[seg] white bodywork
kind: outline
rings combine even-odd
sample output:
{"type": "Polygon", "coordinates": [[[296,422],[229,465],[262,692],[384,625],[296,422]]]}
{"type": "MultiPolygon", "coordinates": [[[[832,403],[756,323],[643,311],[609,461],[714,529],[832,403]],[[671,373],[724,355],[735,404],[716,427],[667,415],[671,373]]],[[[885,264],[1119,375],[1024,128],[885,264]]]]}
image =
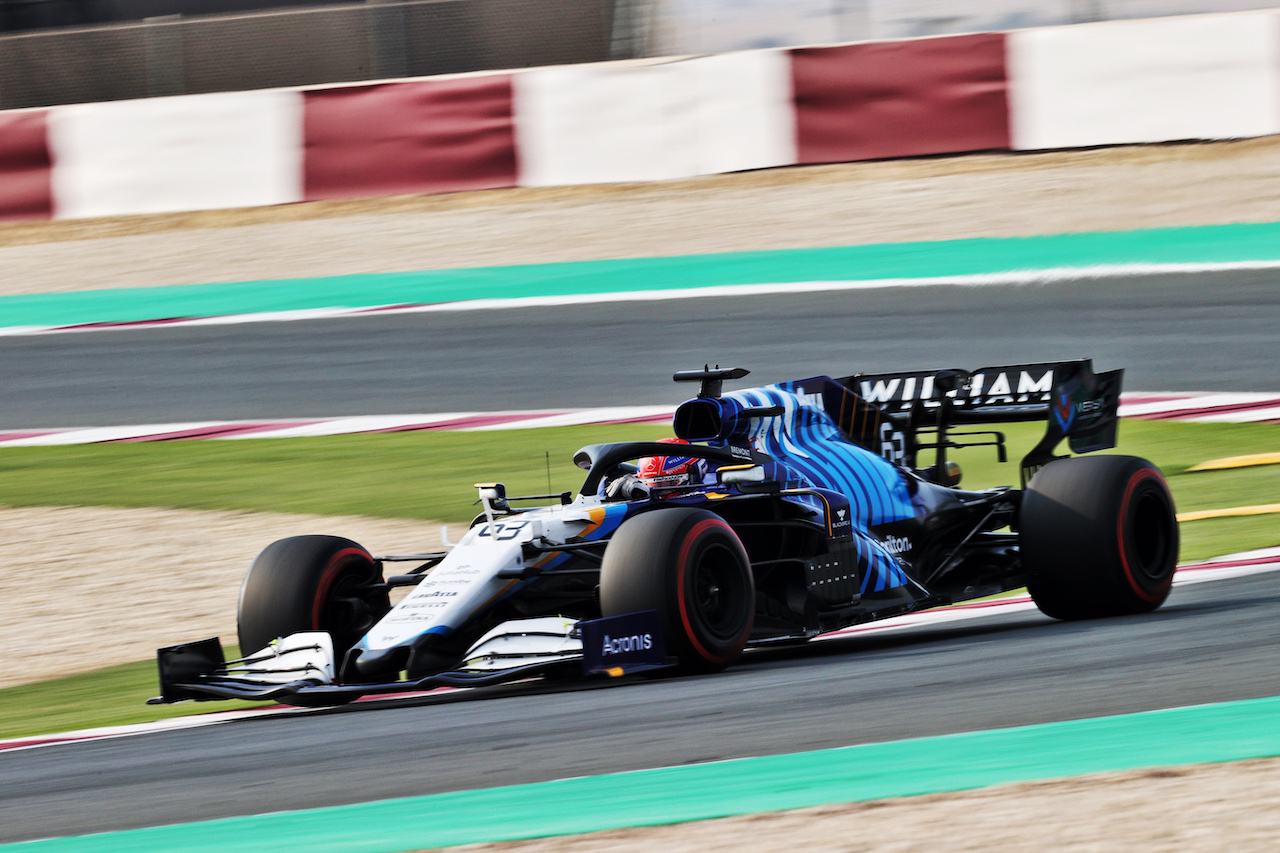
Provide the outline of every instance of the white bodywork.
{"type": "MultiPolygon", "coordinates": [[[[606,504],[597,496],[580,496],[570,505],[541,508],[507,515],[496,515],[493,506],[503,499],[483,486],[480,491],[486,510],[486,520],[473,526],[439,563],[357,643],[356,647],[373,651],[391,648],[425,633],[452,631],[523,582],[519,576],[501,577],[550,562],[557,553],[540,553],[526,559],[522,546],[531,542],[553,546],[575,537],[592,538],[614,528],[626,512],[622,504],[606,504]]],[[[473,671],[499,671],[537,663],[577,658],[583,650],[572,619],[554,616],[503,622],[472,644],[458,668],[473,671]]],[[[285,637],[234,665],[230,674],[280,684],[307,678],[326,685],[335,683],[336,661],[330,637],[326,632],[306,632],[285,637]]]]}
{"type": "Polygon", "coordinates": [[[326,631],[296,633],[274,641],[265,648],[245,658],[239,663],[229,667],[228,674],[261,682],[282,684],[303,680],[311,680],[324,684],[333,683],[335,675],[335,658],[331,637],[326,631]]]}
{"type": "Polygon", "coordinates": [[[498,671],[538,663],[543,663],[575,657],[583,652],[581,640],[575,635],[576,621],[561,617],[542,617],[501,623],[478,640],[464,657],[463,669],[475,671],[498,671]]]}
{"type": "Polygon", "coordinates": [[[575,503],[562,507],[550,507],[498,518],[475,525],[448,554],[416,587],[370,630],[358,646],[371,650],[387,649],[433,629],[452,629],[465,623],[472,615],[509,591],[521,581],[517,578],[498,577],[503,570],[518,570],[537,565],[545,558],[541,554],[527,562],[521,547],[526,543],[544,539],[559,543],[600,526],[610,510],[597,497],[580,497],[575,503]]]}

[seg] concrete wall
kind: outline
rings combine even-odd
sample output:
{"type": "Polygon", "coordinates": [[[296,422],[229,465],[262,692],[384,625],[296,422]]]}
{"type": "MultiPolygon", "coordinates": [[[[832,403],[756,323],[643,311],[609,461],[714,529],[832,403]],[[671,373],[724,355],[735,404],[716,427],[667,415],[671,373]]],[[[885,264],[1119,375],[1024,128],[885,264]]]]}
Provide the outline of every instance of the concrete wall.
{"type": "Polygon", "coordinates": [[[1280,0],[963,0],[727,0],[635,0],[647,4],[653,17],[645,50],[649,55],[674,55],[737,50],[1009,30],[1111,20],[1266,9],[1280,5],[1280,0]]]}
{"type": "Polygon", "coordinates": [[[749,169],[990,150],[1031,150],[1280,134],[1280,11],[1101,23],[1045,29],[722,54],[651,63],[601,63],[357,85],[189,95],[0,113],[0,219],[85,217],[277,204],[307,200],[513,187],[666,180],[749,169]]]}
{"type": "Polygon", "coordinates": [[[610,58],[614,0],[408,0],[399,2],[336,5],[253,14],[184,18],[89,28],[41,31],[0,37],[0,109],[8,109],[213,92],[310,85],[597,61],[610,58]]]}

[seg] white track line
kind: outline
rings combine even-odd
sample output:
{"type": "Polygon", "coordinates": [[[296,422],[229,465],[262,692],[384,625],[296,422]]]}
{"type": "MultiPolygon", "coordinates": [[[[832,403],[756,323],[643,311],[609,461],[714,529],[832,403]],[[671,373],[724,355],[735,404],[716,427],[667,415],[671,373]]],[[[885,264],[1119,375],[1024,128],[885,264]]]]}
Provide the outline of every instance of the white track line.
{"type": "Polygon", "coordinates": [[[1132,417],[1153,416],[1196,408],[1217,408],[1258,404],[1270,401],[1280,404],[1280,395],[1267,393],[1215,393],[1217,394],[1181,395],[1177,398],[1153,401],[1133,402],[1123,400],[1120,412],[1121,416],[1132,417]]]}
{"type": "Polygon", "coordinates": [[[1208,423],[1248,423],[1280,421],[1280,404],[1270,407],[1243,411],[1219,413],[1209,413],[1184,417],[1179,419],[1193,422],[1208,423]]]}
{"type": "Polygon", "coordinates": [[[431,430],[477,431],[503,429],[524,429],[547,426],[649,422],[670,419],[675,406],[634,406],[567,411],[512,411],[363,416],[342,418],[276,422],[246,421],[199,422],[113,427],[96,427],[72,429],[0,430],[0,447],[44,446],[126,441],[155,441],[188,439],[233,440],[256,438],[286,438],[400,431],[431,430]]]}
{"type": "Polygon", "coordinates": [[[957,276],[949,276],[741,284],[700,287],[509,298],[463,300],[422,304],[397,304],[355,307],[333,307],[118,323],[0,327],[0,337],[198,325],[227,325],[264,322],[282,322],[390,314],[456,312],[495,310],[521,310],[531,308],[708,298],[738,298],[748,296],[850,291],[905,287],[1042,285],[1105,278],[1128,278],[1173,274],[1193,274],[1280,269],[1280,260],[1262,260],[1214,263],[1114,264],[1013,271],[957,276]]]}
{"type": "MultiPolygon", "coordinates": [[[[105,442],[181,440],[187,439],[236,440],[256,438],[284,438],[401,431],[432,430],[481,431],[575,425],[663,421],[673,415],[674,406],[633,406],[564,411],[512,411],[360,416],[356,417],[271,422],[253,421],[213,421],[70,429],[0,430],[0,447],[68,445],[105,442]]],[[[1122,396],[1121,417],[1143,417],[1204,422],[1261,422],[1280,421],[1280,394],[1255,393],[1180,395],[1139,392],[1122,396]]]]}
{"type": "Polygon", "coordinates": [[[526,419],[515,422],[464,428],[463,431],[486,431],[508,429],[519,429],[597,424],[616,424],[634,422],[652,422],[660,419],[669,420],[675,412],[675,406],[639,406],[637,407],[615,407],[586,410],[526,419]]]}

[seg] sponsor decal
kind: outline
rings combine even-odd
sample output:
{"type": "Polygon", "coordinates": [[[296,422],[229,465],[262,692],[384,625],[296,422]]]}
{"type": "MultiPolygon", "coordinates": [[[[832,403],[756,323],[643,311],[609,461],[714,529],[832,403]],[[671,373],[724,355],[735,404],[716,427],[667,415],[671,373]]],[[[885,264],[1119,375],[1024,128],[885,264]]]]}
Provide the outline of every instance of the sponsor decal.
{"type": "MultiPolygon", "coordinates": [[[[960,406],[1018,405],[1048,402],[1052,392],[1054,370],[1052,364],[1041,367],[999,369],[976,373],[971,376],[968,386],[950,394],[960,406]]],[[[895,408],[908,408],[910,403],[921,400],[927,405],[939,405],[934,398],[933,374],[919,374],[863,379],[860,383],[860,395],[870,403],[898,404],[895,408]]]]}
{"type": "Polygon", "coordinates": [[[832,538],[843,539],[852,534],[852,514],[848,506],[837,506],[830,509],[830,530],[832,538]]]}
{"type": "Polygon", "coordinates": [[[480,573],[480,569],[469,564],[460,564],[444,568],[432,571],[432,580],[439,580],[443,578],[450,578],[456,575],[475,575],[480,573]]]}
{"type": "Polygon", "coordinates": [[[653,610],[577,622],[583,645],[583,669],[585,674],[602,673],[617,675],[666,666],[665,653],[658,616],[653,610]]]}
{"type": "Polygon", "coordinates": [[[898,556],[911,550],[914,545],[909,538],[890,535],[881,541],[884,546],[892,555],[898,556]]]}
{"type": "Polygon", "coordinates": [[[1064,392],[1055,399],[1053,407],[1053,415],[1063,433],[1068,432],[1075,418],[1075,411],[1070,392],[1064,392]]]}
{"type": "Polygon", "coordinates": [[[1074,426],[1075,432],[1085,432],[1100,419],[1104,417],[1108,404],[1105,392],[1099,397],[1086,396],[1098,392],[1094,382],[1087,382],[1078,376],[1064,383],[1058,388],[1050,407],[1052,418],[1064,434],[1071,434],[1074,426]]]}
{"type": "Polygon", "coordinates": [[[825,402],[822,393],[806,393],[802,387],[797,387],[795,392],[797,397],[799,397],[803,405],[819,409],[826,410],[825,402]]]}
{"type": "Polygon", "coordinates": [[[606,633],[603,638],[601,655],[607,656],[642,650],[649,650],[653,648],[653,637],[651,633],[612,638],[606,633]]]}
{"type": "Polygon", "coordinates": [[[750,449],[736,446],[731,446],[728,448],[732,456],[737,458],[749,460],[752,458],[752,453],[750,449]]]}
{"type": "MultiPolygon", "coordinates": [[[[419,624],[425,621],[428,625],[435,618],[435,613],[423,613],[411,611],[400,606],[379,624],[385,625],[396,624],[419,624]]],[[[386,641],[387,637],[395,635],[384,632],[378,636],[380,641],[386,641]]]]}
{"type": "Polygon", "coordinates": [[[894,378],[889,380],[861,381],[860,395],[869,402],[876,403],[884,403],[898,401],[907,401],[911,399],[897,393],[901,379],[894,378]]]}

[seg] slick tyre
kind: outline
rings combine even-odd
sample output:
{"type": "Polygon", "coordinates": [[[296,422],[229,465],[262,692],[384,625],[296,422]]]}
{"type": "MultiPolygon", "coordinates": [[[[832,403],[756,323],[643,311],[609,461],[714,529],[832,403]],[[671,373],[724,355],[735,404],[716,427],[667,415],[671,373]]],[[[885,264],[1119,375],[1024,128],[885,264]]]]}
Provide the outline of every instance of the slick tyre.
{"type": "Polygon", "coordinates": [[[1028,572],[1028,589],[1037,606],[1050,617],[1071,620],[1148,612],[1159,607],[1168,597],[1178,556],[1179,537],[1173,501],[1160,470],[1146,460],[1127,456],[1076,457],[1051,463],[1034,476],[1024,496],[1019,518],[1021,552],[1028,572]]]}
{"type": "Polygon", "coordinates": [[[308,535],[279,540],[262,551],[253,562],[242,584],[238,609],[238,633],[242,654],[252,654],[277,638],[303,631],[329,631],[338,661],[390,608],[387,589],[375,587],[383,583],[380,569],[366,550],[353,541],[334,536],[308,535]]]}
{"type": "Polygon", "coordinates": [[[755,605],[755,591],[749,559],[740,539],[723,519],[711,512],[692,507],[653,510],[623,523],[606,549],[601,570],[600,599],[603,615],[612,616],[647,610],[657,611],[667,654],[676,656],[680,673],[703,673],[721,670],[738,658],[752,633],[755,605]]]}

